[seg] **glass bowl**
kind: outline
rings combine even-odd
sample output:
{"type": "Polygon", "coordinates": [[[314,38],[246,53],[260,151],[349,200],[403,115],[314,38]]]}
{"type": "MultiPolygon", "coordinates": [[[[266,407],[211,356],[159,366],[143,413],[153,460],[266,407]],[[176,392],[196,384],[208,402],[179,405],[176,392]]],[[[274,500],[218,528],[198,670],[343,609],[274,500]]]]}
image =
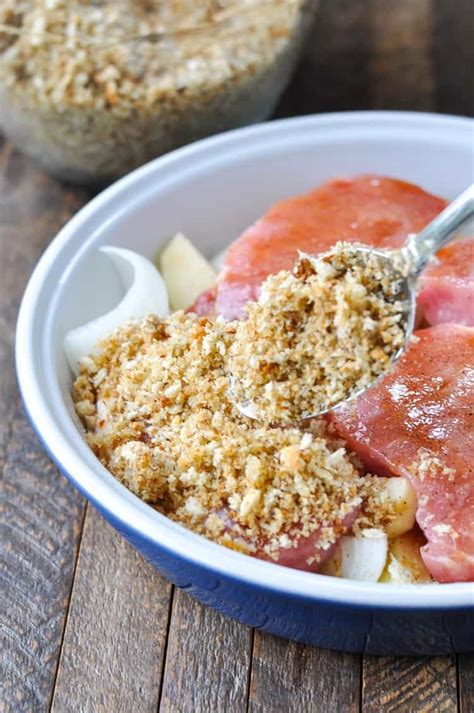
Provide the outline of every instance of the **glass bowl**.
{"type": "Polygon", "coordinates": [[[36,160],[46,171],[62,179],[79,183],[104,183],[118,177],[157,156],[202,137],[266,119],[271,114],[290,77],[316,9],[316,0],[176,0],[164,3],[153,0],[119,0],[113,3],[57,0],[8,0],[0,13],[0,130],[22,151],[36,160]]]}

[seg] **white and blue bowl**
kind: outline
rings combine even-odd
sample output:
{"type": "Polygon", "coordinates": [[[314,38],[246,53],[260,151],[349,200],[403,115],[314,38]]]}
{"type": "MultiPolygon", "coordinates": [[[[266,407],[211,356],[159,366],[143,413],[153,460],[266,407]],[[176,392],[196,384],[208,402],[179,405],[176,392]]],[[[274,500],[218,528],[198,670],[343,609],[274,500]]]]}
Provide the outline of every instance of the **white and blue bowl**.
{"type": "Polygon", "coordinates": [[[71,379],[62,349],[65,331],[108,310],[120,298],[121,288],[110,264],[96,250],[103,243],[128,247],[150,257],[176,231],[184,232],[209,256],[219,252],[277,200],[305,191],[335,176],[374,172],[412,181],[435,193],[452,198],[473,180],[473,124],[469,119],[413,113],[367,112],[322,115],[285,120],[239,130],[196,143],[151,162],[117,182],[82,209],[60,232],[38,263],[24,295],[17,327],[16,355],[19,383],[28,414],[52,459],[76,487],[100,510],[104,517],[156,566],[165,577],[199,600],[244,623],[284,637],[339,650],[380,654],[437,654],[468,651],[472,646],[473,585],[468,583],[437,585],[390,585],[361,583],[297,571],[255,559],[214,544],[167,519],[130,493],[97,460],[84,441],[70,395],[71,379]]]}

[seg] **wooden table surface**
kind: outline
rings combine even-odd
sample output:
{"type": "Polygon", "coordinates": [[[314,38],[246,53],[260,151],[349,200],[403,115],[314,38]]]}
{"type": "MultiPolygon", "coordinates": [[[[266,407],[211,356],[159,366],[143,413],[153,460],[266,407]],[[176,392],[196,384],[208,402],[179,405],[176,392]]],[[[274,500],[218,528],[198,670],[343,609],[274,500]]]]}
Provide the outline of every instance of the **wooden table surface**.
{"type": "MultiPolygon", "coordinates": [[[[86,190],[67,187],[41,173],[31,162],[3,143],[0,155],[0,450],[1,484],[0,549],[1,711],[107,712],[144,713],[151,711],[320,711],[325,713],[397,711],[474,711],[474,656],[426,658],[379,658],[332,652],[293,643],[244,627],[201,605],[163,580],[84,500],[57,471],[44,454],[25,417],[16,388],[12,355],[15,319],[22,291],[35,263],[55,233],[91,196],[86,190]]],[[[408,109],[473,115],[473,4],[468,0],[324,0],[303,61],[277,112],[279,116],[347,109],[408,109]]]]}

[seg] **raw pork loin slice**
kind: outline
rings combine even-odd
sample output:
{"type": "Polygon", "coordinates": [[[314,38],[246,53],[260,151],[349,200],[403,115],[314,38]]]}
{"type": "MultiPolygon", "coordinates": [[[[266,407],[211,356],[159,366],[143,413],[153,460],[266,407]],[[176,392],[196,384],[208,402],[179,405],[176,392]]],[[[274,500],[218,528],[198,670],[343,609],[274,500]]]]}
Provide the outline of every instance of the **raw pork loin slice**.
{"type": "MultiPolygon", "coordinates": [[[[254,545],[253,541],[246,538],[241,535],[232,535],[233,521],[228,513],[221,511],[220,516],[227,526],[227,531],[231,536],[232,547],[251,556],[287,567],[304,571],[313,572],[318,571],[335,550],[339,540],[339,536],[335,542],[325,549],[321,547],[321,533],[318,529],[308,536],[297,537],[293,532],[287,535],[289,546],[280,548],[276,553],[276,557],[272,557],[264,551],[265,540],[263,539],[257,544],[256,552],[248,545],[254,545]]],[[[341,535],[349,533],[353,524],[359,513],[360,508],[358,506],[351,509],[340,525],[341,535]]]]}
{"type": "Polygon", "coordinates": [[[445,201],[427,193],[417,186],[394,179],[375,176],[360,176],[352,178],[334,180],[305,195],[291,198],[278,203],[231,245],[227,253],[215,292],[211,291],[198,300],[194,308],[199,314],[209,314],[212,309],[228,319],[242,318],[246,302],[258,298],[258,288],[268,275],[291,268],[299,250],[310,253],[319,253],[327,250],[340,240],[364,243],[380,247],[399,247],[404,243],[408,234],[419,231],[445,207],[445,201]]]}
{"type": "Polygon", "coordinates": [[[428,541],[421,554],[432,576],[440,582],[474,581],[474,334],[474,328],[459,325],[445,324],[416,332],[417,338],[391,374],[356,400],[333,413],[331,417],[338,432],[361,458],[370,471],[383,475],[407,475],[411,480],[418,494],[417,519],[428,541]]]}
{"type": "Polygon", "coordinates": [[[457,239],[438,252],[436,262],[429,266],[423,273],[421,283],[422,287],[418,297],[418,302],[422,309],[426,320],[432,325],[450,322],[460,324],[474,326],[474,238],[457,239]]]}

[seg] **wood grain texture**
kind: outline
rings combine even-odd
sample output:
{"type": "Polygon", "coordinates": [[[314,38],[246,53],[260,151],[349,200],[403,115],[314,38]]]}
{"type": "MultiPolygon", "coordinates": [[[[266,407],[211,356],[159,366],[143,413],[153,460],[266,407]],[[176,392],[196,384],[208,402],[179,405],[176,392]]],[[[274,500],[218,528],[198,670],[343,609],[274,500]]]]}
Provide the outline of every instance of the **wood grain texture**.
{"type": "Polygon", "coordinates": [[[23,156],[0,139],[0,474],[2,466],[17,394],[13,360],[13,337],[18,308],[23,291],[32,268],[44,249],[60,228],[87,199],[87,192],[67,190],[56,181],[47,177],[39,171],[23,156]]]}
{"type": "Polygon", "coordinates": [[[364,657],[363,665],[362,706],[362,713],[455,713],[457,709],[457,690],[455,662],[454,657],[409,658],[401,657],[364,657]]]}
{"type": "MultiPolygon", "coordinates": [[[[462,18],[471,15],[466,3],[462,13],[456,12],[455,3],[437,3],[439,14],[434,18],[432,0],[401,0],[395,3],[390,0],[322,0],[317,24],[295,78],[279,105],[278,116],[321,111],[366,108],[435,111],[441,96],[446,98],[446,88],[440,93],[434,58],[434,27],[442,27],[438,51],[447,63],[440,76],[452,65],[446,54],[446,44],[452,48],[453,39],[461,35],[462,18]]],[[[249,707],[258,710],[313,710],[345,710],[353,706],[358,711],[358,657],[347,657],[338,666],[338,655],[284,642],[256,632],[249,707]],[[309,677],[303,686],[292,683],[295,677],[285,654],[294,648],[297,662],[321,655],[325,696],[335,695],[335,699],[326,701],[309,677]],[[342,674],[344,685],[331,685],[332,669],[342,674]]],[[[364,686],[362,692],[362,711],[421,711],[454,710],[456,695],[454,658],[438,659],[396,659],[396,665],[389,659],[368,659],[364,669],[364,686]]],[[[456,59],[457,77],[450,80],[460,91],[471,85],[470,75],[474,67],[456,59]]],[[[457,53],[466,54],[471,51],[464,47],[457,53]]],[[[447,100],[438,109],[446,111],[447,100]]],[[[465,43],[472,47],[464,31],[465,43]]]]}
{"type": "MultiPolygon", "coordinates": [[[[169,636],[166,631],[171,588],[92,510],[88,511],[72,600],[70,594],[83,515],[83,502],[45,458],[24,418],[16,392],[12,355],[14,321],[21,292],[35,260],[60,226],[88,198],[86,191],[68,189],[35,169],[30,162],[0,142],[0,472],[3,476],[0,507],[0,600],[1,642],[0,711],[46,711],[55,685],[53,711],[145,711],[158,709],[162,676],[161,710],[169,711],[242,711],[247,706],[254,711],[357,711],[376,711],[455,711],[456,701],[456,674],[453,658],[365,659],[362,671],[359,657],[318,650],[256,632],[251,663],[251,631],[203,607],[178,590],[173,606],[169,636]],[[68,606],[69,611],[60,666],[55,684],[56,669],[68,606]]],[[[279,105],[276,116],[354,109],[384,108],[440,111],[474,115],[472,26],[474,21],[472,0],[321,0],[319,15],[299,69],[279,105]]],[[[460,713],[473,711],[473,656],[458,656],[458,693],[460,713]]]]}
{"type": "MultiPolygon", "coordinates": [[[[317,20],[294,79],[282,98],[276,112],[277,117],[290,116],[318,112],[368,108],[371,100],[370,74],[369,67],[373,54],[372,39],[373,27],[369,9],[371,5],[370,0],[321,0],[317,20]]],[[[249,711],[306,711],[323,711],[328,713],[359,710],[361,658],[357,656],[326,651],[284,640],[256,631],[253,654],[249,703],[249,711]]]]}
{"type": "Polygon", "coordinates": [[[432,44],[433,27],[432,0],[396,0],[370,0],[368,10],[371,28],[371,51],[368,65],[370,92],[370,108],[375,109],[387,109],[429,111],[435,110],[435,78],[433,73],[432,44]]]}
{"type": "Polygon", "coordinates": [[[173,605],[161,699],[160,711],[186,713],[207,713],[212,710],[221,713],[239,713],[246,710],[248,679],[251,656],[251,630],[202,605],[180,590],[176,590],[173,605]]]}
{"type": "Polygon", "coordinates": [[[145,561],[92,507],[88,506],[58,672],[51,710],[55,713],[69,713],[76,710],[85,713],[130,711],[144,713],[155,712],[157,708],[166,634],[168,625],[171,586],[160,577],[152,565],[145,561]]]}
{"type": "Polygon", "coordinates": [[[253,713],[263,713],[268,710],[274,713],[340,713],[350,713],[359,711],[360,691],[360,656],[324,650],[291,642],[256,630],[254,643],[249,701],[249,710],[253,713]]]}
{"type": "Polygon", "coordinates": [[[51,695],[69,597],[78,540],[82,522],[83,503],[81,498],[57,472],[44,453],[25,418],[18,402],[6,454],[0,501],[0,578],[2,592],[9,595],[0,597],[1,644],[0,660],[0,710],[16,713],[45,710],[51,695]]]}
{"type": "Polygon", "coordinates": [[[458,656],[457,660],[458,676],[458,687],[459,709],[460,713],[472,713],[474,710],[474,654],[464,654],[458,656]]]}
{"type": "Polygon", "coordinates": [[[445,0],[433,0],[433,38],[432,42],[433,52],[434,75],[436,79],[436,107],[438,111],[469,116],[474,116],[474,88],[473,84],[474,64],[474,44],[473,40],[474,24],[474,3],[470,0],[456,0],[452,2],[445,0]]]}
{"type": "MultiPolygon", "coordinates": [[[[371,27],[371,53],[367,68],[369,76],[370,94],[370,107],[374,109],[405,109],[421,111],[436,111],[436,96],[437,78],[434,72],[433,49],[433,28],[435,23],[432,0],[400,0],[394,3],[389,0],[370,0],[368,7],[371,27]]],[[[427,713],[431,711],[456,711],[456,670],[454,657],[428,658],[384,658],[363,657],[362,712],[377,713],[382,711],[427,713]]],[[[465,67],[463,80],[467,82],[467,72],[465,67]]]]}
{"type": "Polygon", "coordinates": [[[370,17],[368,12],[369,0],[321,0],[315,26],[308,40],[305,51],[294,78],[277,107],[276,116],[280,117],[330,111],[338,111],[368,108],[370,97],[369,77],[367,69],[371,51],[370,39],[371,31],[370,17]]]}
{"type": "Polygon", "coordinates": [[[45,710],[52,692],[83,514],[82,499],[57,472],[48,460],[25,418],[16,389],[13,360],[13,334],[19,301],[28,277],[36,260],[56,232],[85,200],[86,194],[81,191],[72,192],[38,171],[21,155],[0,142],[0,539],[0,611],[1,633],[0,656],[0,710],[16,712],[45,710]]]}

